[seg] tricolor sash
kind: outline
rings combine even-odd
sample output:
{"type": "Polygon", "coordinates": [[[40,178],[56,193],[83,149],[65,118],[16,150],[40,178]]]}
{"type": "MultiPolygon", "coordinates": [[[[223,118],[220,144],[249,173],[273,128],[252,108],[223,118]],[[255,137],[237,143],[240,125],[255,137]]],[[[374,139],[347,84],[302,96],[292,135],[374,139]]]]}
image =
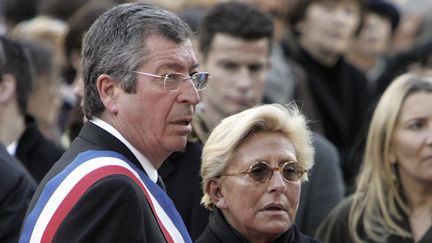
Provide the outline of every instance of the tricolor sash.
{"type": "Polygon", "coordinates": [[[58,228],[64,219],[83,194],[93,185],[102,178],[116,174],[121,174],[129,177],[139,185],[146,197],[161,230],[167,242],[192,242],[184,224],[173,203],[166,193],[143,172],[121,154],[111,151],[87,151],[80,154],[60,173],[47,182],[38,200],[26,219],[23,228],[19,243],[36,242],[51,242],[58,228]]]}

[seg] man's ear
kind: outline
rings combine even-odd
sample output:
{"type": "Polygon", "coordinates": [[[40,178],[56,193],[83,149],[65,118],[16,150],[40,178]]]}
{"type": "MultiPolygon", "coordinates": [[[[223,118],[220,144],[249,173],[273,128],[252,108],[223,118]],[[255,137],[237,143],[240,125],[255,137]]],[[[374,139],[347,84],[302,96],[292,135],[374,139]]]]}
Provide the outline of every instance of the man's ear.
{"type": "Polygon", "coordinates": [[[0,103],[2,104],[6,103],[11,100],[14,99],[16,91],[16,80],[14,76],[10,74],[5,74],[1,76],[0,87],[0,103]]]}
{"type": "Polygon", "coordinates": [[[118,99],[120,92],[122,92],[119,81],[106,74],[102,74],[97,78],[96,83],[97,89],[101,100],[105,107],[105,109],[111,113],[116,114],[119,110],[118,103],[118,99]]]}
{"type": "Polygon", "coordinates": [[[224,209],[227,207],[225,198],[224,197],[222,189],[221,181],[222,180],[215,178],[211,180],[206,184],[206,191],[212,200],[215,206],[220,209],[224,209]]]}

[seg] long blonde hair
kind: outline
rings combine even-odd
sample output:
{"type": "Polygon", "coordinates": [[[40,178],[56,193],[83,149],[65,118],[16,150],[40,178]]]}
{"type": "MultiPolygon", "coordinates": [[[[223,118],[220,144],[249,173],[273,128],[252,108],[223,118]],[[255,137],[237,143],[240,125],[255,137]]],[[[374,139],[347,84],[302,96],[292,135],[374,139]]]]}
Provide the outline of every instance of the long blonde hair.
{"type": "Polygon", "coordinates": [[[366,242],[365,240],[372,240],[375,242],[384,242],[389,235],[397,235],[403,237],[411,237],[411,233],[398,223],[403,216],[401,210],[407,213],[408,206],[405,199],[399,184],[399,181],[395,167],[391,165],[389,158],[389,153],[391,141],[402,105],[409,95],[420,92],[432,92],[432,77],[431,73],[424,73],[420,74],[412,73],[408,73],[399,77],[390,85],[381,98],[374,112],[371,122],[367,139],[365,154],[361,170],[357,179],[357,188],[354,196],[354,200],[350,210],[349,219],[349,231],[354,242],[366,242]],[[359,228],[363,228],[367,238],[365,239],[359,233],[359,228]]]}

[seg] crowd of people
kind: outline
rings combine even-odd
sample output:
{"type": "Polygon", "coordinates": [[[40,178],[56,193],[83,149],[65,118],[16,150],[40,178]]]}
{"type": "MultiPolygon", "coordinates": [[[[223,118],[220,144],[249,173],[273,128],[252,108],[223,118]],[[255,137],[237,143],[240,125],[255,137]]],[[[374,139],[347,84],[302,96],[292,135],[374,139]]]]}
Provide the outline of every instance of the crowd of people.
{"type": "Polygon", "coordinates": [[[432,2],[416,0],[423,8],[411,8],[401,0],[328,0],[156,1],[108,0],[73,1],[51,0],[5,0],[0,3],[0,176],[3,187],[0,191],[0,242],[293,242],[362,242],[423,243],[432,242],[432,21],[432,2]]]}

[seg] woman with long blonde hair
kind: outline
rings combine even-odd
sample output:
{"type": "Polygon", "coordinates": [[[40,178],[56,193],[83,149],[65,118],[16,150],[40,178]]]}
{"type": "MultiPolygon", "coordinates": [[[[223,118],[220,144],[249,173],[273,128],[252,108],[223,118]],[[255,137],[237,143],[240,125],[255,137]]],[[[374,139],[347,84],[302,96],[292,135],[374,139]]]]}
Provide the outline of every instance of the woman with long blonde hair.
{"type": "Polygon", "coordinates": [[[432,75],[431,71],[418,73],[413,72],[402,75],[393,82],[382,96],[376,108],[370,125],[362,168],[357,180],[357,188],[354,194],[345,200],[333,210],[321,225],[317,233],[317,238],[331,243],[344,242],[387,242],[391,243],[408,242],[416,242],[421,243],[432,242],[432,75]]]}

